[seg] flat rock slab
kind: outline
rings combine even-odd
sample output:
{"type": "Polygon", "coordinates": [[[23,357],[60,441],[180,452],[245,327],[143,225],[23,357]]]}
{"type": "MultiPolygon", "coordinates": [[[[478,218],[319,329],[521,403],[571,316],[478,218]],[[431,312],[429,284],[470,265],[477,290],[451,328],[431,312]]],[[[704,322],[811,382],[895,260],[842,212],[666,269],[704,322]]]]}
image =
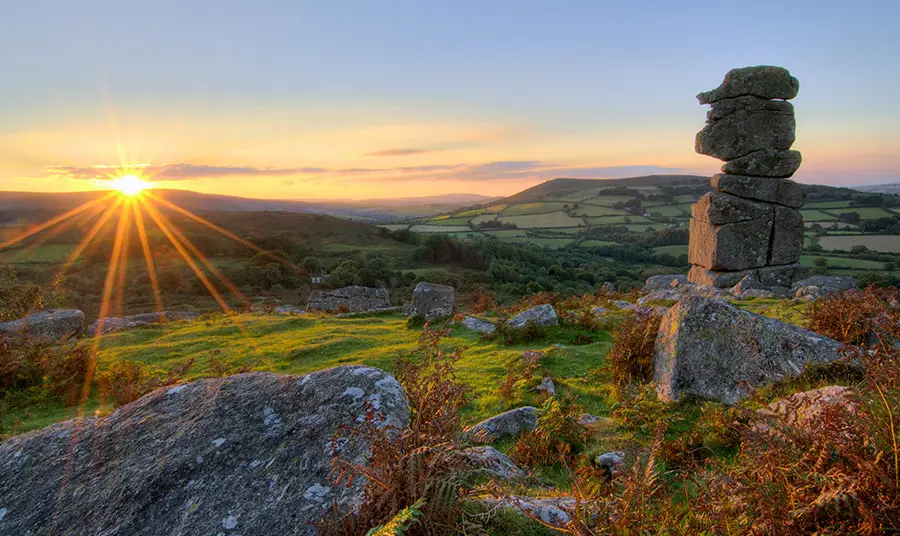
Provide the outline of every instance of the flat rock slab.
{"type": "Polygon", "coordinates": [[[716,102],[709,113],[706,125],[695,137],[695,151],[721,160],[730,161],[764,149],[785,150],[790,149],[795,140],[796,123],[792,104],[786,102],[765,100],[754,97],[741,97],[716,102]]]}
{"type": "Polygon", "coordinates": [[[73,336],[78,336],[83,334],[85,330],[84,323],[84,312],[74,309],[59,309],[40,312],[14,321],[0,323],[0,334],[17,335],[40,338],[58,339],[73,336]]]}
{"type": "Polygon", "coordinates": [[[362,481],[346,486],[333,486],[330,476],[333,452],[355,463],[365,463],[369,447],[361,438],[348,436],[345,429],[364,420],[368,403],[383,415],[383,423],[400,427],[408,423],[408,403],[400,384],[386,372],[369,367],[343,366],[303,376],[254,373],[199,381],[156,391],[104,418],[71,420],[0,443],[0,534],[35,534],[133,536],[220,534],[254,536],[316,534],[315,525],[332,501],[346,508],[355,508],[362,502],[362,481]]]}
{"type": "Polygon", "coordinates": [[[765,148],[725,162],[720,169],[726,174],[782,178],[791,177],[799,168],[802,162],[802,156],[800,151],[765,148]]]}
{"type": "Polygon", "coordinates": [[[746,397],[752,389],[800,374],[808,364],[823,364],[841,360],[841,343],[792,325],[745,311],[723,302],[699,297],[688,297],[672,307],[662,320],[655,346],[654,365],[654,379],[660,399],[671,403],[685,396],[694,396],[732,404],[746,397]]]}
{"type": "Polygon", "coordinates": [[[799,278],[806,277],[806,268],[799,264],[791,264],[780,266],[766,266],[755,269],[750,269],[738,271],[721,271],[711,270],[698,266],[693,266],[689,273],[689,280],[698,285],[706,285],[718,288],[729,288],[739,283],[741,279],[748,275],[755,277],[767,287],[791,287],[792,283],[799,278]]]}
{"type": "Polygon", "coordinates": [[[711,184],[718,191],[743,198],[778,204],[793,208],[800,208],[805,203],[806,195],[804,186],[791,180],[775,178],[725,174],[717,174],[712,177],[711,184]]]}
{"type": "Polygon", "coordinates": [[[329,291],[313,291],[308,298],[307,309],[331,312],[357,312],[388,308],[391,307],[389,292],[386,288],[379,288],[356,286],[351,286],[329,291]]]}
{"type": "Polygon", "coordinates": [[[775,206],[775,214],[773,231],[770,246],[768,265],[785,265],[799,262],[804,236],[804,228],[802,216],[799,210],[781,206],[775,206]]]}
{"type": "Polygon", "coordinates": [[[673,274],[669,275],[662,275],[652,276],[646,279],[643,289],[643,293],[648,293],[661,290],[668,290],[689,283],[686,276],[682,274],[673,274]]]}
{"type": "Polygon", "coordinates": [[[494,333],[496,330],[496,326],[490,322],[470,316],[466,316],[463,321],[463,325],[469,329],[479,333],[490,334],[494,333]]]}
{"type": "Polygon", "coordinates": [[[779,424],[809,432],[815,432],[826,412],[833,411],[855,413],[858,407],[858,397],[849,387],[832,385],[808,391],[800,392],[774,402],[756,412],[757,420],[749,426],[757,432],[767,432],[773,430],[768,424],[775,419],[779,424]]]}
{"type": "MultiPolygon", "coordinates": [[[[769,256],[769,247],[773,226],[773,217],[769,216],[757,219],[719,225],[691,218],[689,230],[690,234],[688,253],[688,259],[691,264],[715,271],[739,271],[766,266],[769,256]]],[[[691,276],[691,281],[700,284],[708,284],[691,276]]]]}
{"type": "Polygon", "coordinates": [[[793,286],[794,289],[809,286],[814,286],[829,289],[844,291],[858,288],[857,282],[854,277],[846,276],[812,276],[796,280],[793,286]]]}
{"type": "Polygon", "coordinates": [[[711,104],[723,99],[749,95],[765,99],[781,99],[788,100],[796,97],[799,90],[799,82],[786,68],[775,66],[749,66],[730,70],[726,75],[722,83],[716,89],[700,93],[697,97],[700,104],[711,104]]]}
{"type": "Polygon", "coordinates": [[[410,315],[414,317],[421,317],[428,321],[445,318],[453,315],[455,303],[455,291],[452,286],[442,285],[426,282],[419,282],[415,288],[413,293],[410,312],[410,315]]]}

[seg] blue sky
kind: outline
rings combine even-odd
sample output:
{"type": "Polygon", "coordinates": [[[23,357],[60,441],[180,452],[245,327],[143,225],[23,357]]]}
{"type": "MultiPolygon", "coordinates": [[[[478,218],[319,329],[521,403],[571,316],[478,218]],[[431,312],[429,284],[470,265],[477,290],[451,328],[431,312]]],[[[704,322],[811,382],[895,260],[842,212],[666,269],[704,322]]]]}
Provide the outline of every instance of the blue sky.
{"type": "Polygon", "coordinates": [[[832,184],[874,183],[900,180],[900,104],[897,100],[900,2],[680,2],[392,1],[124,2],[27,0],[0,4],[0,114],[0,190],[67,190],[93,188],[92,166],[126,163],[172,168],[168,186],[263,197],[378,197],[467,191],[501,196],[558,175],[601,177],[660,171],[709,174],[718,168],[716,160],[693,153],[693,134],[703,126],[705,111],[693,95],[716,86],[730,68],[758,64],[784,65],[799,79],[797,148],[805,154],[798,181],[832,184]]]}

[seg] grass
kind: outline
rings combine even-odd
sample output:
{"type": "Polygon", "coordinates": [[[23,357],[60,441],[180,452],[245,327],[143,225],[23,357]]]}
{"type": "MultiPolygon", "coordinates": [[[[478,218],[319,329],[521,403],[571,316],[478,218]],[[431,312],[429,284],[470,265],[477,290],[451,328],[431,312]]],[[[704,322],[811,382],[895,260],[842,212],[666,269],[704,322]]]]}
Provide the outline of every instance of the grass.
{"type": "Polygon", "coordinates": [[[831,221],[838,219],[834,216],[826,213],[819,210],[801,210],[801,214],[803,218],[804,222],[831,221]]]}
{"type": "Polygon", "coordinates": [[[467,226],[469,222],[469,218],[450,218],[446,217],[442,217],[436,218],[427,222],[427,224],[441,226],[467,226]]]}
{"type": "MultiPolygon", "coordinates": [[[[225,316],[216,316],[207,321],[189,322],[112,334],[104,337],[98,361],[99,370],[103,371],[114,361],[129,360],[143,363],[150,372],[160,374],[191,359],[196,360],[184,379],[189,381],[214,374],[214,367],[233,371],[241,369],[294,374],[301,374],[345,364],[361,364],[392,370],[398,352],[408,353],[416,349],[420,331],[407,329],[404,315],[388,315],[343,319],[324,316],[291,317],[258,315],[244,315],[237,318],[243,330],[225,316]]],[[[568,345],[581,331],[575,328],[553,328],[544,340],[508,347],[495,342],[481,340],[473,331],[458,326],[444,342],[447,347],[465,347],[458,369],[459,378],[473,388],[473,398],[465,412],[465,421],[472,423],[511,408],[497,393],[506,375],[505,362],[519,358],[525,349],[549,350],[541,364],[565,390],[579,395],[579,399],[591,412],[605,413],[609,405],[605,386],[582,383],[581,379],[589,370],[599,366],[610,346],[610,336],[607,332],[589,333],[597,342],[582,346],[568,345]],[[554,341],[563,344],[562,350],[553,348],[554,341]]],[[[7,411],[3,418],[4,428],[24,432],[75,416],[77,410],[25,393],[7,402],[7,411]]],[[[112,410],[111,402],[94,395],[88,403],[84,414],[106,413],[112,410]]],[[[533,395],[527,394],[515,406],[538,402],[533,395]]]]}
{"type": "Polygon", "coordinates": [[[690,205],[662,205],[658,206],[653,206],[645,207],[645,211],[655,216],[658,215],[662,217],[686,217],[690,215],[690,205]]]}
{"type": "Polygon", "coordinates": [[[419,225],[415,225],[410,228],[411,231],[421,233],[439,233],[460,232],[471,231],[470,227],[466,225],[433,225],[421,224],[419,225]]]}
{"type": "Polygon", "coordinates": [[[627,215],[628,213],[623,210],[605,206],[584,204],[579,204],[578,208],[573,210],[573,213],[579,216],[593,217],[604,216],[627,215]]]}
{"type": "Polygon", "coordinates": [[[474,225],[488,221],[492,221],[496,219],[496,214],[492,213],[480,215],[471,219],[470,224],[474,225]]]}
{"type": "Polygon", "coordinates": [[[52,264],[62,263],[68,257],[74,246],[67,244],[47,244],[36,247],[27,247],[3,251],[0,255],[0,264],[22,264],[29,263],[52,264]]]}
{"type": "Polygon", "coordinates": [[[601,195],[603,194],[583,200],[584,202],[593,205],[603,205],[610,206],[617,203],[632,200],[633,196],[615,195],[601,195]]]}
{"type": "Polygon", "coordinates": [[[584,224],[583,220],[579,218],[573,218],[561,211],[543,214],[539,214],[515,216],[508,217],[504,216],[497,218],[503,222],[516,224],[519,228],[543,228],[566,227],[574,227],[584,224]]]}
{"type": "Polygon", "coordinates": [[[587,218],[586,221],[591,225],[599,225],[597,226],[631,223],[640,223],[651,222],[648,218],[639,215],[635,215],[624,215],[587,218]]]}
{"type": "Polygon", "coordinates": [[[900,237],[893,235],[847,235],[843,236],[825,236],[820,238],[819,243],[825,250],[842,250],[849,251],[853,246],[860,245],[865,246],[871,250],[882,252],[895,253],[900,253],[900,237]]]}
{"type": "Polygon", "coordinates": [[[506,237],[500,239],[505,242],[524,244],[531,244],[544,247],[557,248],[561,248],[574,242],[574,239],[570,238],[556,238],[534,237],[506,237]]]}
{"type": "Polygon", "coordinates": [[[884,270],[884,262],[872,261],[861,259],[838,257],[823,256],[801,255],[800,262],[805,266],[814,266],[814,262],[816,258],[826,258],[829,267],[870,270],[884,270]]]}
{"type": "Polygon", "coordinates": [[[840,214],[853,212],[858,213],[861,219],[864,220],[876,219],[886,217],[891,217],[895,214],[882,208],[874,207],[847,207],[849,208],[830,210],[829,212],[837,215],[840,214]]]}
{"type": "Polygon", "coordinates": [[[559,211],[563,210],[564,203],[556,202],[540,202],[536,203],[526,203],[510,205],[502,211],[501,216],[503,217],[523,215],[533,215],[559,211]]]}
{"type": "Polygon", "coordinates": [[[669,254],[675,256],[684,255],[688,254],[688,245],[671,245],[669,246],[662,246],[654,248],[654,252],[658,254],[669,254]]]}
{"type": "Polygon", "coordinates": [[[503,229],[501,230],[495,230],[483,231],[483,234],[492,237],[504,238],[511,237],[523,237],[527,235],[527,231],[520,229],[503,229]]]}

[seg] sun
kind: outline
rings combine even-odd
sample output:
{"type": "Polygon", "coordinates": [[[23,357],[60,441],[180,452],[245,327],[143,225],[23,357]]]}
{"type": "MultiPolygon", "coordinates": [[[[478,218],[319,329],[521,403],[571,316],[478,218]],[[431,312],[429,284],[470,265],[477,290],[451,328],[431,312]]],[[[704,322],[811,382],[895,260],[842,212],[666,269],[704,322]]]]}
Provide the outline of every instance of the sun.
{"type": "Polygon", "coordinates": [[[111,187],[127,197],[134,197],[140,194],[143,190],[147,189],[151,186],[149,182],[145,181],[134,175],[124,175],[110,181],[111,187]]]}

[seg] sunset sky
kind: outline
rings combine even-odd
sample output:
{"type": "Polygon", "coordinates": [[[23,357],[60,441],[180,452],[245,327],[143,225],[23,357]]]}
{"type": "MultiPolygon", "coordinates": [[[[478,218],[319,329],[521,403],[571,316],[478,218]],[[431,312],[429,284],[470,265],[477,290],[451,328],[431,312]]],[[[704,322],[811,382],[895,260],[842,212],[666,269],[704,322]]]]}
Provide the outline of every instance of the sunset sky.
{"type": "Polygon", "coordinates": [[[706,110],[693,95],[718,85],[729,68],[760,64],[784,65],[801,81],[796,106],[798,140],[805,161],[796,178],[802,182],[841,185],[900,181],[900,30],[900,1],[650,2],[491,0],[150,1],[30,0],[0,2],[0,190],[67,191],[99,188],[97,180],[123,162],[140,166],[164,187],[252,197],[301,199],[403,197],[452,193],[509,194],[553,177],[613,178],[658,173],[715,173],[719,163],[693,152],[693,135],[703,126],[706,110]]]}

